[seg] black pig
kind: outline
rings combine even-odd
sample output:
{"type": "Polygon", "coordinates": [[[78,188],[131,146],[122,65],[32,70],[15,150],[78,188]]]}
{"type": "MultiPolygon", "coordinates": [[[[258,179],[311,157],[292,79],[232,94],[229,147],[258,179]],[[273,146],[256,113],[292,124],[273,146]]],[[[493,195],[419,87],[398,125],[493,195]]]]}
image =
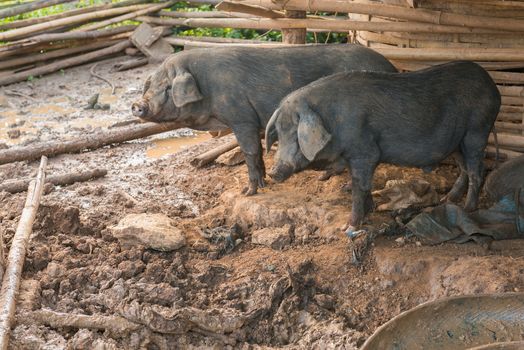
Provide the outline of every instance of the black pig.
{"type": "Polygon", "coordinates": [[[287,96],[273,115],[266,128],[267,151],[278,138],[279,142],[275,165],[270,174],[276,181],[282,181],[313,163],[343,161],[349,164],[352,173],[353,201],[350,226],[357,227],[361,224],[366,214],[374,208],[370,190],[376,165],[383,163],[432,169],[451,154],[455,154],[461,169],[461,174],[446,198],[455,202],[464,194],[469,178],[469,184],[465,208],[469,211],[476,209],[483,176],[483,164],[484,150],[500,107],[500,95],[494,82],[483,68],[473,62],[453,62],[410,73],[388,73],[366,72],[341,73],[320,79],[287,96]]]}
{"type": "Polygon", "coordinates": [[[142,99],[133,104],[132,109],[134,115],[143,119],[156,122],[173,121],[180,121],[180,127],[187,127],[199,130],[219,130],[228,128],[232,129],[245,156],[249,174],[250,183],[246,193],[255,194],[258,186],[264,187],[265,170],[262,155],[259,132],[264,129],[270,117],[283,97],[289,93],[319,78],[338,72],[354,70],[365,70],[395,72],[396,70],[383,56],[365,47],[345,44],[338,45],[272,48],[221,48],[190,50],[175,54],[167,59],[146,81],[142,99]]]}

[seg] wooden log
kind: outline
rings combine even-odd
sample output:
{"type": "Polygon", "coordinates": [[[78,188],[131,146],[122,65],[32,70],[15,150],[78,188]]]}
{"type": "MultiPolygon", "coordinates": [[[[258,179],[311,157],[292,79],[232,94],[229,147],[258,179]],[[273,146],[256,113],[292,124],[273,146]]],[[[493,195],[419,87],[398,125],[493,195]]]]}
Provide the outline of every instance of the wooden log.
{"type": "Polygon", "coordinates": [[[51,73],[62,69],[92,61],[117,53],[121,52],[132,45],[128,39],[112,46],[74,57],[68,58],[64,60],[31,69],[26,71],[5,76],[0,76],[0,86],[22,81],[26,80],[29,76],[38,76],[51,73]]]}
{"type": "Polygon", "coordinates": [[[169,7],[175,4],[177,0],[170,0],[166,2],[158,4],[154,4],[144,9],[142,9],[129,13],[106,20],[89,25],[83,27],[78,29],[78,31],[89,31],[94,30],[105,27],[109,25],[121,22],[127,20],[133,19],[139,16],[144,15],[151,13],[156,12],[167,7],[169,7]]]}
{"type": "Polygon", "coordinates": [[[524,106],[524,97],[507,96],[503,95],[501,96],[502,104],[505,105],[517,105],[524,106]]]}
{"type": "Polygon", "coordinates": [[[221,155],[233,149],[239,145],[236,139],[224,144],[216,148],[206,152],[198,156],[191,160],[190,164],[196,167],[200,168],[212,162],[221,155]]]}
{"type": "Polygon", "coordinates": [[[248,39],[226,38],[220,37],[198,36],[171,36],[165,39],[180,39],[186,41],[208,42],[215,43],[224,43],[229,44],[227,43],[250,44],[263,44],[267,43],[280,44],[280,42],[262,41],[264,40],[248,39]]]}
{"type": "Polygon", "coordinates": [[[499,85],[497,86],[502,95],[509,96],[511,96],[524,97],[524,86],[507,86],[499,85]]]}
{"type": "Polygon", "coordinates": [[[89,149],[90,150],[99,148],[108,145],[120,143],[149,136],[183,127],[174,121],[169,123],[146,123],[139,125],[107,131],[103,131],[95,133],[69,141],[58,141],[35,144],[25,147],[15,147],[4,150],[0,150],[0,164],[4,164],[13,162],[38,159],[41,155],[52,156],[67,153],[74,153],[89,149]]]}
{"type": "Polygon", "coordinates": [[[519,19],[464,15],[445,12],[420,9],[405,8],[397,6],[391,6],[382,4],[368,3],[359,3],[349,0],[340,0],[336,1],[328,0],[317,0],[313,1],[307,0],[231,0],[231,2],[239,3],[247,5],[254,5],[274,10],[299,10],[312,12],[317,11],[347,13],[356,13],[370,15],[396,18],[408,21],[475,28],[481,28],[519,32],[524,31],[524,21],[519,19]]]}
{"type": "Polygon", "coordinates": [[[38,17],[15,21],[7,23],[0,25],[0,30],[13,29],[32,25],[51,21],[57,19],[69,17],[86,13],[91,12],[119,7],[128,6],[144,3],[149,0],[129,0],[116,3],[112,3],[96,6],[90,6],[82,8],[75,9],[48,16],[38,17]]]}
{"type": "Polygon", "coordinates": [[[185,19],[169,18],[161,18],[141,16],[136,19],[147,23],[168,26],[178,26],[220,28],[239,28],[260,29],[267,30],[271,29],[296,28],[304,28],[330,31],[335,32],[346,32],[351,30],[364,31],[406,32],[423,32],[430,33],[434,32],[449,33],[460,33],[487,32],[480,29],[455,26],[447,26],[423,23],[403,22],[378,22],[356,21],[333,19],[276,19],[254,18],[189,18],[185,19]]]}
{"type": "Polygon", "coordinates": [[[236,12],[216,11],[192,11],[188,12],[184,11],[173,11],[163,10],[158,13],[159,16],[175,18],[251,18],[255,16],[249,14],[236,12]]]}
{"type": "MultiPolygon", "coordinates": [[[[71,173],[59,175],[52,175],[46,178],[45,183],[50,183],[56,186],[63,186],[72,184],[78,182],[83,182],[91,180],[105,176],[107,173],[106,169],[97,168],[97,169],[86,171],[71,173]]],[[[12,194],[21,192],[26,191],[31,180],[27,179],[22,180],[18,180],[5,182],[0,185],[0,192],[4,191],[12,194]]]]}
{"type": "Polygon", "coordinates": [[[501,105],[500,110],[500,112],[505,113],[523,113],[524,116],[524,107],[520,106],[513,106],[501,105]]]}
{"type": "MultiPolygon", "coordinates": [[[[500,83],[520,84],[524,83],[524,73],[506,72],[500,72],[496,71],[494,72],[488,72],[495,82],[500,83]]],[[[524,54],[524,50],[520,50],[523,52],[524,54]]]]}
{"type": "Polygon", "coordinates": [[[41,0],[33,2],[30,3],[22,4],[18,6],[12,7],[6,9],[0,10],[0,19],[8,17],[16,16],[16,15],[32,11],[51,6],[68,2],[72,2],[74,0],[41,0]]]}
{"type": "Polygon", "coordinates": [[[13,325],[16,306],[16,299],[18,292],[28,243],[32,230],[33,223],[39,206],[45,180],[45,171],[47,163],[47,157],[42,157],[36,180],[31,181],[28,190],[26,201],[11,246],[8,257],[7,266],[3,279],[0,294],[0,349],[7,350],[8,346],[11,329],[13,325]]]}
{"type": "MultiPolygon", "coordinates": [[[[234,3],[226,1],[222,1],[221,3],[216,6],[216,9],[224,11],[235,12],[239,12],[251,15],[258,17],[273,18],[283,18],[288,16],[282,13],[266,9],[261,7],[245,5],[237,3],[234,3]]],[[[290,17],[293,18],[306,18],[305,17],[290,17]]]]}
{"type": "MultiPolygon", "coordinates": [[[[497,135],[499,145],[511,148],[524,148],[524,136],[502,133],[499,132],[497,135]]],[[[494,139],[492,133],[489,137],[489,141],[490,143],[494,143],[494,139]]]]}
{"type": "Polygon", "coordinates": [[[250,43],[251,42],[243,43],[226,43],[210,41],[191,40],[187,40],[182,37],[167,37],[163,40],[165,40],[169,43],[174,46],[182,46],[186,49],[199,48],[222,47],[259,47],[270,48],[275,47],[290,46],[279,42],[272,42],[250,43]]]}
{"type": "MultiPolygon", "coordinates": [[[[502,158],[510,159],[522,156],[524,154],[519,152],[518,152],[502,148],[499,147],[499,154],[503,156],[502,158]]],[[[488,145],[486,149],[486,150],[494,155],[496,154],[496,147],[494,146],[488,145]]]]}
{"type": "Polygon", "coordinates": [[[0,41],[10,41],[30,34],[31,35],[44,31],[85,22],[116,15],[118,15],[134,11],[142,8],[142,5],[135,5],[131,6],[128,6],[92,12],[55,20],[48,22],[41,23],[25,27],[3,32],[0,32],[0,41]]]}
{"type": "Polygon", "coordinates": [[[497,120],[502,121],[506,121],[513,122],[515,121],[520,122],[522,119],[522,113],[512,113],[502,112],[498,114],[497,119],[497,120]]]}
{"type": "Polygon", "coordinates": [[[496,122],[495,125],[498,131],[500,129],[515,130],[524,130],[524,124],[520,123],[499,122],[498,122],[496,122]]]}
{"type": "MultiPolygon", "coordinates": [[[[295,28],[297,29],[289,28],[282,28],[282,42],[286,44],[306,44],[306,28],[295,28]]],[[[306,11],[300,11],[286,10],[285,13],[286,18],[298,19],[302,19],[306,18],[306,11]]]]}
{"type": "Polygon", "coordinates": [[[462,60],[485,61],[524,61],[524,50],[520,49],[506,49],[470,48],[425,48],[427,49],[413,48],[406,49],[398,48],[375,48],[373,49],[391,60],[404,60],[427,61],[441,61],[462,60]]]}

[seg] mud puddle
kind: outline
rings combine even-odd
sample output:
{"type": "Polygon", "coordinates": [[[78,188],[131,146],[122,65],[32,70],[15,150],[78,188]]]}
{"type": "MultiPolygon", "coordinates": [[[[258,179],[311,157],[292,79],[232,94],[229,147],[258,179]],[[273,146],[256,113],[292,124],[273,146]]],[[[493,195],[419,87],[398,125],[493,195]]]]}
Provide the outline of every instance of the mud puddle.
{"type": "Polygon", "coordinates": [[[149,158],[158,158],[169,154],[173,154],[178,152],[188,147],[199,144],[212,138],[210,134],[206,132],[193,132],[189,134],[183,134],[177,137],[172,137],[160,139],[153,139],[152,144],[146,151],[146,156],[149,158]]]}

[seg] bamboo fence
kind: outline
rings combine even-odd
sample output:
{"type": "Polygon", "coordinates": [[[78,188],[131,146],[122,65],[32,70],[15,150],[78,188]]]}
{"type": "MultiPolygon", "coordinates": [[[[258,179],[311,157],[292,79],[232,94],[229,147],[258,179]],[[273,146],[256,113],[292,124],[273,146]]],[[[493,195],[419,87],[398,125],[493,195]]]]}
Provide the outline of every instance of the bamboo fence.
{"type": "MultiPolygon", "coordinates": [[[[347,33],[348,41],[369,47],[383,54],[401,71],[412,71],[453,60],[473,60],[482,65],[497,83],[502,96],[502,106],[496,126],[502,151],[509,158],[524,151],[524,2],[499,0],[294,0],[191,0],[191,4],[215,4],[214,11],[198,12],[194,11],[186,12],[170,10],[175,1],[124,0],[72,10],[42,18],[18,20],[0,26],[0,86],[24,80],[31,76],[40,76],[68,67],[117,55],[133,55],[133,60],[121,66],[134,67],[148,62],[129,39],[140,23],[147,23],[160,33],[168,44],[188,49],[201,47],[248,46],[275,47],[283,44],[269,41],[201,37],[169,36],[172,28],[251,28],[263,33],[270,30],[281,30],[284,44],[304,44],[306,31],[347,33]]],[[[39,0],[0,9],[0,18],[55,4],[74,2],[61,0],[39,0]]]]}

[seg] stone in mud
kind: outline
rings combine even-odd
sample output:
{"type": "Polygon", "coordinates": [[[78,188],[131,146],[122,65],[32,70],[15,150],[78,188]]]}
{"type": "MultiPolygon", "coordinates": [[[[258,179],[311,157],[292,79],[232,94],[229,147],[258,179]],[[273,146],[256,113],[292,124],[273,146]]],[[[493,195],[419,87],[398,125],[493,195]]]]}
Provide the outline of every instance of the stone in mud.
{"type": "Polygon", "coordinates": [[[7,130],[7,134],[10,139],[16,139],[20,137],[21,135],[21,131],[18,129],[7,130]]]}
{"type": "Polygon", "coordinates": [[[123,218],[117,225],[110,228],[112,235],[119,240],[122,247],[129,248],[137,245],[141,245],[153,249],[161,251],[171,251],[176,250],[182,247],[186,244],[185,238],[180,229],[174,226],[173,221],[168,217],[162,214],[130,214],[123,218]]]}
{"type": "Polygon", "coordinates": [[[237,148],[236,148],[221,155],[216,159],[216,162],[227,166],[235,166],[240,164],[244,162],[245,158],[242,152],[238,146],[237,148]]]}
{"type": "Polygon", "coordinates": [[[286,225],[279,228],[264,228],[253,232],[252,237],[252,243],[257,244],[264,245],[272,248],[278,250],[280,250],[291,243],[292,235],[292,230],[290,225],[286,225]]]}

